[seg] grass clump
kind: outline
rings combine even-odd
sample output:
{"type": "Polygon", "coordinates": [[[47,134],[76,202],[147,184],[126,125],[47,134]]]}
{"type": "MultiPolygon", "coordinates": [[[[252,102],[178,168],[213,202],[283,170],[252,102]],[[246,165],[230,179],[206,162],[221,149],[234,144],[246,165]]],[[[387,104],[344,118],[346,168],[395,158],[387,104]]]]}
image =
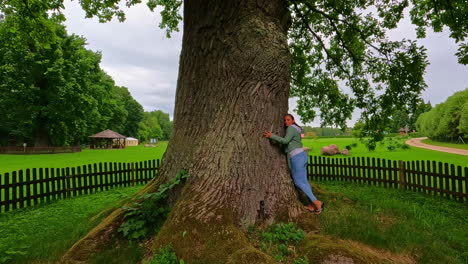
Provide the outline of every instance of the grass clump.
{"type": "Polygon", "coordinates": [[[114,206],[120,201],[131,196],[131,195],[139,190],[142,186],[133,186],[135,187],[117,188],[111,190],[90,195],[83,195],[81,196],[23,209],[19,209],[9,212],[0,214],[0,263],[53,263],[69,248],[79,239],[97,224],[105,215],[94,217],[99,213],[106,209],[114,206]]]}
{"type": "Polygon", "coordinates": [[[466,222],[468,215],[467,205],[440,197],[434,197],[423,194],[399,190],[378,188],[372,186],[355,184],[348,182],[319,182],[320,187],[328,192],[321,198],[329,201],[327,210],[321,216],[323,230],[324,234],[337,238],[357,241],[378,248],[401,254],[406,254],[416,259],[418,263],[468,263],[468,255],[465,250],[468,246],[468,222],[466,222]]]}
{"type": "Polygon", "coordinates": [[[164,247],[160,249],[159,249],[158,253],[153,256],[149,261],[144,262],[144,264],[185,264],[184,260],[181,259],[179,260],[176,255],[171,245],[168,245],[164,247]]]}
{"type": "Polygon", "coordinates": [[[124,206],[123,209],[127,211],[124,215],[124,221],[121,225],[118,230],[125,238],[133,240],[139,240],[150,236],[157,232],[164,222],[171,210],[166,201],[169,191],[188,177],[186,170],[181,170],[176,176],[168,182],[160,185],[158,191],[154,193],[147,193],[139,197],[141,201],[133,203],[133,206],[124,206]]]}
{"type": "Polygon", "coordinates": [[[258,230],[253,227],[249,228],[248,234],[254,245],[259,248],[265,253],[273,257],[278,263],[289,263],[304,264],[308,263],[306,257],[298,258],[295,251],[295,245],[305,237],[305,232],[293,223],[279,223],[268,227],[265,231],[258,230]]]}

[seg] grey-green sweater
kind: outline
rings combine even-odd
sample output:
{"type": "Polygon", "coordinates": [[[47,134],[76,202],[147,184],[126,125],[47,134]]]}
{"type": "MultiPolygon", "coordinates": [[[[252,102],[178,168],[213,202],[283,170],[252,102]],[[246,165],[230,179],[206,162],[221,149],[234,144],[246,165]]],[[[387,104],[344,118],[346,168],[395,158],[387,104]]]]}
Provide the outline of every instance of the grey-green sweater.
{"type": "Polygon", "coordinates": [[[301,142],[301,130],[297,125],[293,124],[286,129],[286,134],[284,137],[280,137],[274,134],[271,135],[270,139],[271,139],[281,144],[286,145],[286,146],[284,150],[287,155],[288,153],[288,160],[289,158],[289,153],[293,150],[298,148],[302,148],[303,146],[301,142]]]}

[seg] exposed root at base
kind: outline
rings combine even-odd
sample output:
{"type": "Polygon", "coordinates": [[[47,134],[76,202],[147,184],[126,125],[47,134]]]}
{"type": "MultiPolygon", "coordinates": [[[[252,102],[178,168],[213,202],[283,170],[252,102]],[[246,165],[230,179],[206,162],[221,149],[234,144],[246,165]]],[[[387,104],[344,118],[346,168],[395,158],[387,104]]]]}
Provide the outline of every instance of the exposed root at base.
{"type": "Polygon", "coordinates": [[[124,200],[118,203],[119,208],[114,207],[111,209],[105,210],[100,213],[91,219],[93,221],[100,217],[100,216],[108,214],[100,223],[81,239],[74,244],[61,258],[57,263],[64,264],[82,264],[87,263],[88,260],[97,253],[111,241],[112,235],[116,233],[123,220],[124,210],[120,208],[122,205],[131,203],[133,201],[137,200],[136,198],[146,193],[155,192],[161,183],[159,180],[155,179],[130,198],[124,200]],[[110,210],[114,211],[109,214],[110,210]]]}

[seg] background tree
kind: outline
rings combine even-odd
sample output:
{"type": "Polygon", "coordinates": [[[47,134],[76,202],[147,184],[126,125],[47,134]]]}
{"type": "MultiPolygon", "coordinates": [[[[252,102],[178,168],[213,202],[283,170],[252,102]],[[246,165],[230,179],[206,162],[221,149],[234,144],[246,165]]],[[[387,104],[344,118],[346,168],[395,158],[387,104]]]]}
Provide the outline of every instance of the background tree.
{"type": "Polygon", "coordinates": [[[164,112],[160,110],[156,110],[149,113],[156,118],[160,126],[162,131],[162,135],[159,138],[162,140],[169,140],[171,136],[173,126],[168,113],[164,113],[164,112]]]}
{"type": "Polygon", "coordinates": [[[417,130],[416,126],[416,122],[419,116],[423,113],[432,110],[431,102],[425,103],[421,99],[415,106],[410,109],[404,108],[395,111],[391,117],[390,116],[391,124],[390,122],[389,132],[393,133],[397,133],[402,128],[408,128],[410,131],[417,130]]]}
{"type": "Polygon", "coordinates": [[[88,136],[105,129],[109,128],[124,134],[136,136],[139,124],[144,111],[140,104],[133,99],[126,87],[116,87],[111,77],[104,73],[99,66],[101,54],[85,49],[86,42],[84,38],[68,34],[61,22],[64,18],[57,14],[47,12],[48,4],[42,1],[13,1],[9,3],[2,1],[0,5],[5,15],[0,24],[0,110],[3,114],[0,118],[0,134],[3,140],[2,144],[10,144],[27,142],[29,145],[44,146],[54,145],[59,146],[86,143],[88,136]]]}
{"type": "MultiPolygon", "coordinates": [[[[297,219],[304,211],[298,201],[288,173],[285,159],[277,148],[261,137],[261,132],[265,130],[282,133],[281,117],[287,112],[289,95],[299,96],[298,110],[306,123],[316,115],[311,109],[318,107],[324,124],[335,123],[344,127],[344,120],[350,117],[354,106],[362,109],[365,126],[374,139],[378,140],[396,106],[415,104],[425,86],[422,76],[427,63],[423,48],[410,41],[389,41],[385,38],[387,29],[395,28],[409,2],[405,1],[337,1],[323,0],[215,1],[185,0],[184,5],[184,34],[180,59],[173,133],[158,177],[140,192],[154,192],[159,184],[173,178],[181,169],[189,169],[190,177],[184,187],[171,194],[170,201],[174,208],[154,241],[156,247],[170,242],[180,257],[193,263],[238,263],[245,252],[249,252],[249,258],[258,258],[262,255],[250,245],[241,230],[252,224],[267,225],[277,221],[297,219]],[[352,89],[353,95],[346,95],[338,88],[340,82],[352,89]]],[[[417,25],[420,36],[429,24],[437,31],[448,25],[455,40],[463,42],[467,31],[466,7],[461,0],[447,4],[443,1],[414,1],[411,12],[413,22],[417,25]]],[[[65,255],[63,261],[81,260],[97,249],[121,220],[123,210],[116,210],[65,255]]],[[[104,1],[80,1],[88,17],[96,16],[104,22],[115,16],[123,21],[124,15],[116,0],[104,1]]],[[[177,13],[183,1],[173,0],[149,0],[148,5],[151,9],[162,5],[162,27],[168,28],[168,34],[176,28],[181,18],[177,13]]],[[[467,52],[466,45],[461,44],[459,55],[463,63],[467,52]]],[[[128,7],[141,1],[127,1],[128,7]]]]}
{"type": "Polygon", "coordinates": [[[339,128],[325,127],[314,127],[304,126],[303,128],[305,133],[307,134],[309,132],[313,132],[318,136],[345,136],[350,135],[350,130],[349,132],[347,128],[344,132],[343,130],[339,128]]]}
{"type": "Polygon", "coordinates": [[[364,128],[365,124],[361,122],[356,122],[352,130],[352,133],[353,137],[360,138],[364,137],[365,135],[364,128]]]}
{"type": "Polygon", "coordinates": [[[138,137],[139,124],[143,118],[144,111],[142,106],[133,98],[126,87],[120,87],[123,94],[123,101],[126,110],[128,114],[125,123],[124,129],[122,130],[122,134],[128,136],[134,137],[138,137]]]}
{"type": "Polygon", "coordinates": [[[144,112],[144,116],[142,121],[139,124],[139,131],[138,131],[140,143],[141,142],[147,141],[152,138],[161,139],[163,138],[163,131],[156,116],[152,114],[154,112],[144,112]]]}
{"type": "Polygon", "coordinates": [[[466,126],[468,122],[468,116],[466,112],[468,101],[468,89],[458,92],[447,98],[446,101],[437,105],[431,111],[421,114],[416,123],[419,132],[433,139],[446,140],[447,138],[468,137],[466,126]]]}

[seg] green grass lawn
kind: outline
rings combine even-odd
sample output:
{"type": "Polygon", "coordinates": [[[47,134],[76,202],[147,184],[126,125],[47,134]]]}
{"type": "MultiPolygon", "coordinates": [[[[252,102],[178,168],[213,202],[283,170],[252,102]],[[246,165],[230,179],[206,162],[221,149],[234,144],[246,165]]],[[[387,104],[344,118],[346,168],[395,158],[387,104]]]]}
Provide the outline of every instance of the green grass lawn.
{"type": "Polygon", "coordinates": [[[68,199],[60,200],[47,204],[0,214],[0,263],[53,263],[75,242],[84,235],[100,221],[102,217],[91,218],[103,210],[111,207],[121,200],[130,196],[143,186],[138,186],[123,188],[117,188],[107,191],[68,199]]]}
{"type": "MultiPolygon", "coordinates": [[[[375,151],[369,152],[363,143],[361,143],[358,139],[350,138],[326,138],[322,139],[318,138],[319,139],[304,139],[303,142],[304,146],[311,148],[308,155],[320,155],[320,151],[321,147],[330,145],[331,144],[336,144],[340,150],[344,149],[346,145],[356,143],[357,147],[350,149],[350,157],[373,157],[394,160],[402,160],[406,161],[413,160],[425,160],[445,162],[452,164],[463,166],[467,166],[468,162],[468,156],[447,153],[413,147],[405,150],[401,149],[396,149],[392,151],[388,150],[385,145],[377,144],[377,147],[375,151]]],[[[401,139],[400,142],[403,142],[407,139],[401,139]]],[[[338,155],[335,157],[342,157],[344,156],[338,155]]]]}
{"type": "Polygon", "coordinates": [[[468,146],[468,142],[466,142],[467,144],[458,144],[454,143],[440,142],[429,139],[424,139],[426,140],[422,140],[422,143],[438,146],[454,148],[463,149],[468,150],[468,146]]]}
{"type": "MultiPolygon", "coordinates": [[[[468,263],[468,221],[468,206],[454,201],[412,192],[344,182],[316,182],[322,191],[314,190],[318,198],[327,202],[327,207],[320,217],[321,225],[321,233],[336,238],[358,241],[376,248],[412,256],[419,263],[468,263]]],[[[15,211],[0,215],[0,263],[53,263],[74,243],[98,223],[103,216],[92,218],[98,213],[117,204],[117,202],[135,193],[141,186],[121,188],[99,193],[61,200],[40,206],[15,211]]],[[[89,263],[138,263],[144,252],[137,243],[127,245],[120,245],[120,249],[109,249],[89,263]]]]}
{"type": "MultiPolygon", "coordinates": [[[[22,169],[46,167],[55,168],[71,167],[99,162],[131,162],[148,160],[153,159],[160,159],[167,148],[167,142],[159,142],[158,147],[150,148],[146,148],[143,146],[129,147],[119,150],[94,150],[86,149],[79,153],[52,154],[30,155],[0,155],[0,174],[22,169]]],[[[395,160],[432,160],[450,163],[457,165],[466,166],[468,163],[468,156],[446,153],[424,149],[412,147],[406,150],[398,149],[391,151],[387,150],[385,146],[378,144],[377,149],[370,153],[362,142],[353,138],[319,138],[317,139],[303,139],[304,146],[311,148],[309,155],[319,155],[321,147],[332,144],[336,144],[341,149],[353,143],[358,143],[357,147],[351,149],[350,154],[351,157],[376,157],[395,160]]]]}
{"type": "Polygon", "coordinates": [[[132,162],[156,159],[161,159],[167,147],[167,142],[159,142],[157,147],[145,147],[141,145],[140,146],[128,147],[124,149],[96,150],[86,149],[79,153],[48,154],[32,155],[0,155],[0,174],[17,170],[31,168],[42,168],[46,167],[53,168],[57,168],[72,167],[100,162],[132,162]]]}
{"type": "Polygon", "coordinates": [[[393,189],[388,189],[365,185],[355,184],[347,182],[325,182],[321,181],[316,183],[326,192],[318,195],[318,199],[327,201],[327,207],[321,216],[322,232],[336,238],[355,240],[377,248],[388,250],[393,252],[407,254],[416,259],[418,263],[468,263],[468,209],[468,205],[450,200],[412,192],[393,189]]]}

